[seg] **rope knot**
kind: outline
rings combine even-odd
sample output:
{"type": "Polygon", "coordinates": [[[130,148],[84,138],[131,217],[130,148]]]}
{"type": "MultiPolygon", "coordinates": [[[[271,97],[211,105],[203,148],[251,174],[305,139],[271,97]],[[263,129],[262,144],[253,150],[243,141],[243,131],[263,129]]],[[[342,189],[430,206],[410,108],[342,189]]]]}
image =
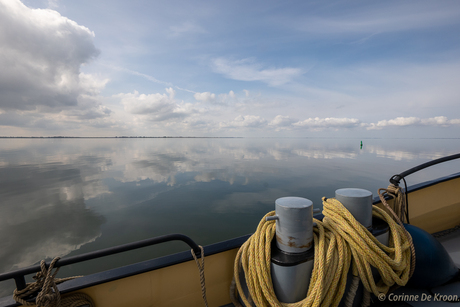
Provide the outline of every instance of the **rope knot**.
{"type": "Polygon", "coordinates": [[[46,307],[72,306],[89,305],[90,307],[94,306],[94,303],[90,297],[83,293],[76,293],[68,295],[62,298],[56,284],[58,284],[81,276],[70,277],[66,278],[55,278],[60,268],[56,268],[53,273],[55,263],[61,258],[55,257],[51,262],[47,269],[44,259],[40,263],[40,267],[41,271],[37,272],[33,278],[35,281],[31,283],[28,283],[24,289],[20,290],[15,289],[13,295],[13,299],[23,305],[29,306],[46,307]],[[38,293],[34,303],[25,300],[38,293]]]}
{"type": "Polygon", "coordinates": [[[58,289],[56,284],[55,277],[60,268],[56,268],[53,274],[53,270],[55,263],[61,258],[57,257],[51,261],[48,270],[43,259],[40,264],[41,268],[41,272],[36,273],[37,280],[42,286],[42,291],[38,294],[36,299],[36,303],[38,307],[44,306],[45,307],[51,306],[60,305],[60,293],[58,289]]]}
{"type": "Polygon", "coordinates": [[[58,296],[56,293],[46,294],[41,295],[41,293],[37,296],[36,303],[37,307],[42,307],[40,306],[47,307],[54,306],[58,306],[60,305],[56,305],[57,298],[58,296]]]}
{"type": "Polygon", "coordinates": [[[395,195],[399,194],[401,192],[401,188],[398,186],[393,185],[395,184],[391,184],[387,187],[386,191],[387,193],[395,195]]]}

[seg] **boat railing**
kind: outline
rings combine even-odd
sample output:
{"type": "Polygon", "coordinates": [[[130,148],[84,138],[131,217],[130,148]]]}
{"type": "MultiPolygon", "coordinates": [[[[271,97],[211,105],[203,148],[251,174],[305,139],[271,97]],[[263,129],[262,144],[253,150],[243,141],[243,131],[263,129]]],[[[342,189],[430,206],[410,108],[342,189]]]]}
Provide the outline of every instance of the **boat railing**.
{"type": "MultiPolygon", "coordinates": [[[[54,264],[55,268],[73,264],[106,256],[112,255],[140,248],[162,243],[172,241],[182,241],[189,245],[197,257],[199,258],[201,254],[200,247],[189,237],[182,234],[170,234],[161,236],[116,246],[87,253],[66,258],[60,259],[54,264]]],[[[40,265],[36,265],[5,273],[0,274],[0,281],[6,281],[4,280],[14,279],[18,290],[23,290],[26,286],[25,276],[39,272],[41,269],[40,265]]],[[[48,262],[44,265],[48,268],[51,262],[48,262]]]]}
{"type": "Polygon", "coordinates": [[[401,180],[405,177],[416,172],[431,166],[441,163],[460,158],[460,153],[456,154],[436,159],[422,164],[405,171],[399,174],[395,175],[390,178],[390,183],[395,184],[393,185],[398,186],[401,180]]]}

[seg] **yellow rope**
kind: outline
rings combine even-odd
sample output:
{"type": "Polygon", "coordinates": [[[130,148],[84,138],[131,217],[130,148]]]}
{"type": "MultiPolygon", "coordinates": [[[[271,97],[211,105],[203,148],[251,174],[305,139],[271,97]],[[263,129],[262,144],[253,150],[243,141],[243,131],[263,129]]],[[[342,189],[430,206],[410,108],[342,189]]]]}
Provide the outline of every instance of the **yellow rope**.
{"type": "Polygon", "coordinates": [[[410,246],[411,256],[410,267],[409,278],[412,276],[415,269],[416,261],[415,248],[413,244],[412,238],[407,230],[404,228],[402,220],[399,218],[405,218],[405,214],[401,214],[399,217],[394,211],[388,204],[385,198],[385,194],[395,198],[395,203],[398,203],[398,208],[401,208],[403,205],[405,209],[407,205],[405,202],[405,198],[403,197],[401,189],[395,189],[393,194],[391,191],[394,189],[389,187],[393,186],[391,185],[386,189],[379,189],[378,191],[379,197],[381,201],[384,206],[393,217],[395,221],[399,224],[404,231],[406,237],[408,241],[410,246]]]}
{"type": "Polygon", "coordinates": [[[250,299],[257,306],[309,307],[314,306],[338,306],[345,291],[348,272],[351,264],[353,275],[359,277],[367,291],[376,295],[387,293],[392,284],[405,285],[409,279],[410,263],[410,245],[404,229],[399,225],[384,211],[374,206],[373,215],[387,222],[390,228],[390,237],[389,248],[377,241],[366,228],[356,221],[349,211],[337,200],[323,198],[323,221],[312,219],[317,225],[314,229],[314,250],[315,254],[313,271],[307,295],[305,299],[295,303],[283,303],[278,301],[273,289],[270,268],[270,246],[275,233],[275,221],[266,221],[266,217],[275,215],[274,211],[267,213],[260,222],[255,233],[243,244],[237,254],[234,266],[235,293],[232,293],[232,301],[236,306],[240,305],[235,298],[238,293],[246,307],[250,305],[250,299]],[[243,270],[250,296],[245,296],[239,277],[241,269],[243,270]],[[371,267],[376,267],[382,279],[376,284],[372,274],[371,267]]]}

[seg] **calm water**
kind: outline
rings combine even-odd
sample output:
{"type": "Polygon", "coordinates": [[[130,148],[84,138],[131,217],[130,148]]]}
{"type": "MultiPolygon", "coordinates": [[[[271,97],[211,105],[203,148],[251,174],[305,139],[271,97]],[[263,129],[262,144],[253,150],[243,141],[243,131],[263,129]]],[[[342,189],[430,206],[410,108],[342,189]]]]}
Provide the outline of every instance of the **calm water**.
{"type": "MultiPolygon", "coordinates": [[[[170,233],[183,233],[193,238],[198,244],[205,245],[253,232],[264,213],[274,209],[274,202],[278,197],[297,196],[310,198],[317,207],[321,207],[321,196],[332,197],[337,188],[354,187],[368,189],[376,195],[378,188],[387,187],[390,176],[432,159],[460,152],[460,139],[364,139],[362,150],[358,139],[87,139],[0,139],[0,273],[38,263],[42,259],[58,256],[71,256],[103,248],[170,233]]],[[[87,274],[188,249],[183,243],[167,243],[160,246],[147,248],[61,269],[60,276],[87,274]]],[[[460,161],[452,161],[407,177],[410,185],[460,171],[460,161]]],[[[0,286],[0,296],[9,295],[14,287],[12,282],[2,282],[0,286]]]]}

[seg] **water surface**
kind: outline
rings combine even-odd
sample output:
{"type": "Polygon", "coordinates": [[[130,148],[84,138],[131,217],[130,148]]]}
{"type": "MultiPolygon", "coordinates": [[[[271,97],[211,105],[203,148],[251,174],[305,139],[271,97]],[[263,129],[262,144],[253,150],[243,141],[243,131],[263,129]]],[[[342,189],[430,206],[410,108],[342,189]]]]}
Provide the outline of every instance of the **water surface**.
{"type": "MultiPolygon", "coordinates": [[[[253,232],[263,215],[274,208],[274,202],[278,197],[291,196],[307,197],[314,202],[315,207],[321,207],[321,196],[333,197],[336,189],[348,187],[365,188],[376,194],[378,188],[387,187],[390,176],[429,160],[460,152],[460,139],[365,139],[361,149],[359,139],[251,139],[204,139],[141,138],[137,139],[0,139],[0,273],[38,263],[42,259],[71,256],[99,249],[170,233],[183,233],[193,238],[198,244],[205,245],[253,232]]],[[[61,269],[60,276],[87,274],[188,249],[183,243],[167,243],[161,245],[68,267],[61,269]]],[[[407,178],[410,185],[460,171],[460,161],[452,161],[415,174],[407,178]]],[[[12,283],[4,282],[0,284],[0,296],[9,295],[14,287],[12,283]]]]}

